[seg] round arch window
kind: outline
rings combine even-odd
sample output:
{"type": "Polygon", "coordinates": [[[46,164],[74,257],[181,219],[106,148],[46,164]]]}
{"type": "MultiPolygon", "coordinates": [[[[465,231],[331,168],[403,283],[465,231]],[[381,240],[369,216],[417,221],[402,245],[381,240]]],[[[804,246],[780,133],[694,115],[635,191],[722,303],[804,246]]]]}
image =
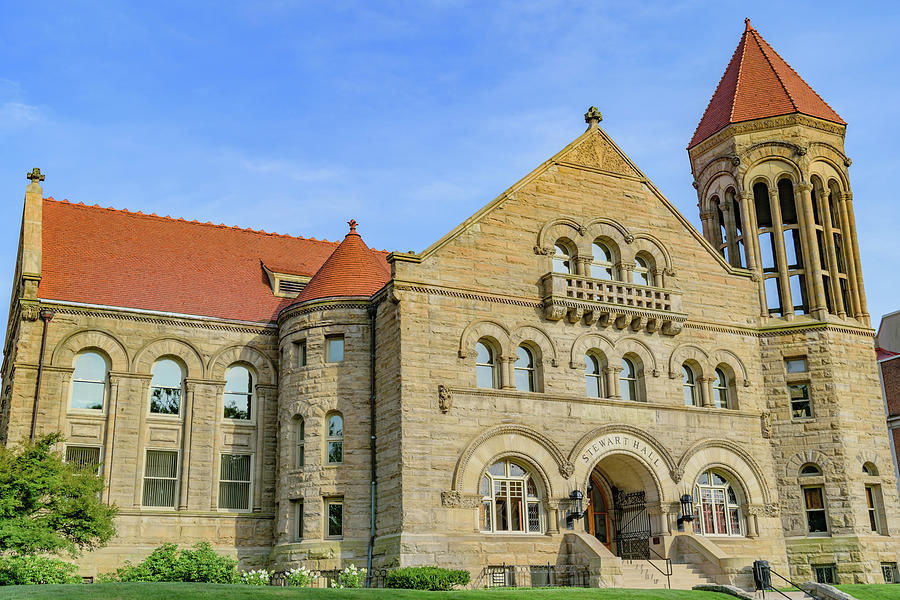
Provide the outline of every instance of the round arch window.
{"type": "Polygon", "coordinates": [[[714,470],[704,471],[698,478],[695,488],[695,500],[699,514],[700,529],[703,535],[739,536],[743,534],[742,524],[743,518],[736,491],[732,483],[726,475],[714,470]]]}
{"type": "Polygon", "coordinates": [[[507,532],[538,533],[542,532],[542,518],[540,506],[541,497],[538,485],[530,471],[513,461],[503,460],[492,464],[482,476],[480,487],[482,498],[479,519],[479,528],[485,532],[507,532]]]}

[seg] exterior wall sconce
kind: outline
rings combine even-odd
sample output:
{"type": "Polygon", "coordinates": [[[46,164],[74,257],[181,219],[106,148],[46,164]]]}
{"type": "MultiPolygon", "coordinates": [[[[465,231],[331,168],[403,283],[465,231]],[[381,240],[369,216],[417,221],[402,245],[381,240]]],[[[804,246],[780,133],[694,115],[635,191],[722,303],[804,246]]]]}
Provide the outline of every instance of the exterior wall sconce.
{"type": "Polygon", "coordinates": [[[694,520],[693,509],[693,497],[689,494],[685,494],[680,497],[681,509],[681,514],[678,518],[678,524],[680,525],[685,522],[691,522],[694,520]]]}
{"type": "Polygon", "coordinates": [[[584,495],[580,490],[576,489],[570,493],[569,497],[572,503],[569,515],[566,518],[569,523],[573,523],[574,520],[582,518],[586,512],[583,509],[583,501],[584,495]]]}

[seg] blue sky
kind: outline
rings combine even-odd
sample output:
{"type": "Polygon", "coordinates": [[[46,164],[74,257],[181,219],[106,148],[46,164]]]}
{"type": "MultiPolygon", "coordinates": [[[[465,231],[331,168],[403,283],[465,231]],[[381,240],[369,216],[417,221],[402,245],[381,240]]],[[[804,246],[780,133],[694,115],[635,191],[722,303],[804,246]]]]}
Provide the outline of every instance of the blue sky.
{"type": "Polygon", "coordinates": [[[604,113],[603,127],[697,228],[699,220],[685,147],[740,37],[746,16],[774,48],[848,121],[847,147],[869,307],[876,326],[880,314],[899,309],[900,238],[896,175],[900,169],[900,127],[895,110],[900,104],[900,6],[867,2],[850,11],[846,2],[573,2],[486,1],[352,2],[57,2],[37,8],[1,0],[0,17],[0,294],[12,281],[27,169],[37,165],[46,173],[45,194],[70,200],[332,240],[343,238],[348,218],[357,218],[365,241],[377,248],[420,251],[583,132],[583,112],[593,103],[604,113]]]}

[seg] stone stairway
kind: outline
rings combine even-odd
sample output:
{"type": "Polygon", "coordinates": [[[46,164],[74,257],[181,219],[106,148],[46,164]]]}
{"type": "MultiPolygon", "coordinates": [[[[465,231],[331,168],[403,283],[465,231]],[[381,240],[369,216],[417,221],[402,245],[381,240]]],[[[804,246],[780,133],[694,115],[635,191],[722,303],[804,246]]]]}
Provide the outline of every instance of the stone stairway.
{"type": "MultiPolygon", "coordinates": [[[[665,575],[655,568],[645,560],[622,560],[623,573],[622,588],[650,589],[666,588],[667,583],[665,575]]],[[[690,564],[672,564],[673,573],[670,579],[672,589],[689,589],[698,584],[712,584],[716,582],[704,574],[697,566],[690,564]]],[[[665,561],[657,560],[653,562],[660,570],[665,571],[665,561]]]]}

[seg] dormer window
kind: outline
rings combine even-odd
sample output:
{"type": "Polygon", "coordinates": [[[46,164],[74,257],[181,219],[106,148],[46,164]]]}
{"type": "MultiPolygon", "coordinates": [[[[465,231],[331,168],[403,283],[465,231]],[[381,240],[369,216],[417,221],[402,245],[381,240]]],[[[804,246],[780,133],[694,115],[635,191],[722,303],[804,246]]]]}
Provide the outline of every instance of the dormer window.
{"type": "Polygon", "coordinates": [[[261,262],[261,265],[268,278],[270,286],[275,296],[279,297],[296,298],[306,286],[312,277],[293,273],[280,272],[276,269],[270,268],[261,262]]]}

